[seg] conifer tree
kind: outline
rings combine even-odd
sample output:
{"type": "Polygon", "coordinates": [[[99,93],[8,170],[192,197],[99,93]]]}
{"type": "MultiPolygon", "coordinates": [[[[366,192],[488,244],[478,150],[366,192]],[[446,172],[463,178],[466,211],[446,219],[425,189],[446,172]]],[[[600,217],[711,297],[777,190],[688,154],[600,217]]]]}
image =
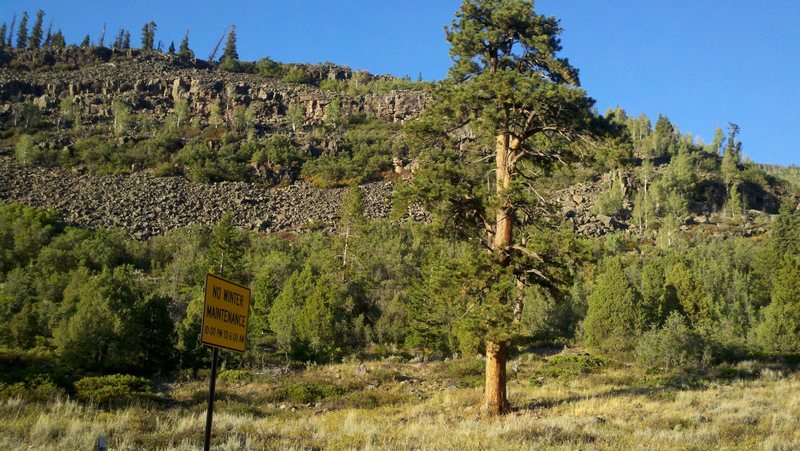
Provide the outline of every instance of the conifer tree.
{"type": "Polygon", "coordinates": [[[126,30],[122,41],[122,48],[125,49],[130,49],[130,31],[126,30]]]}
{"type": "Polygon", "coordinates": [[[223,54],[220,60],[223,62],[227,61],[234,62],[238,61],[239,57],[236,46],[236,40],[235,25],[231,25],[231,28],[227,38],[226,44],[224,49],[223,54]]]}
{"type": "Polygon", "coordinates": [[[7,44],[6,45],[6,40],[7,26],[6,22],[3,22],[0,26],[0,48],[5,48],[7,44]]]}
{"type": "Polygon", "coordinates": [[[244,283],[246,275],[244,261],[244,255],[246,240],[244,233],[234,225],[232,212],[228,211],[222,217],[216,227],[212,230],[211,239],[209,245],[209,271],[220,276],[238,283],[244,283]]]}
{"type": "Polygon", "coordinates": [[[121,49],[124,37],[125,32],[125,28],[120,28],[120,29],[116,38],[112,45],[112,49],[121,49]]]}
{"type": "Polygon", "coordinates": [[[26,48],[28,44],[28,36],[27,23],[29,16],[27,11],[25,11],[20,22],[19,27],[17,34],[17,48],[26,48]]]}
{"type": "Polygon", "coordinates": [[[150,51],[154,50],[155,42],[155,32],[157,26],[155,22],[151,21],[143,25],[141,43],[142,41],[142,49],[145,50],[150,51]]]}
{"type": "Polygon", "coordinates": [[[173,55],[171,54],[175,54],[175,50],[174,41],[171,41],[171,42],[168,48],[168,54],[173,55]]]}
{"type": "Polygon", "coordinates": [[[52,41],[53,35],[52,31],[53,23],[51,19],[45,37],[43,45],[45,47],[52,47],[52,41]]]}
{"type": "Polygon", "coordinates": [[[636,335],[642,331],[644,313],[637,293],[625,273],[622,263],[617,257],[605,263],[603,272],[599,274],[595,282],[594,290],[588,299],[588,310],[584,325],[587,344],[597,348],[609,351],[623,351],[632,349],[636,335]]]}
{"type": "Polygon", "coordinates": [[[178,51],[178,55],[183,58],[189,58],[194,56],[194,53],[190,50],[189,45],[189,30],[187,29],[183,38],[180,43],[178,51]]]}
{"type": "Polygon", "coordinates": [[[776,354],[795,354],[800,353],[800,262],[796,256],[786,254],[776,275],[771,295],[771,303],[764,308],[764,321],[757,326],[755,333],[757,342],[765,352],[776,354]]]}
{"type": "Polygon", "coordinates": [[[412,126],[420,132],[420,172],[415,176],[411,194],[426,203],[438,218],[435,224],[450,224],[449,233],[465,238],[490,250],[493,262],[483,275],[487,287],[480,302],[486,309],[483,337],[486,350],[484,409],[490,415],[507,413],[506,372],[507,345],[512,335],[512,311],[522,311],[520,284],[552,285],[550,270],[542,257],[521,244],[525,239],[525,224],[548,217],[547,209],[525,183],[557,164],[575,157],[575,143],[600,121],[591,109],[594,102],[578,87],[578,73],[567,60],[557,55],[561,48],[558,36],[561,31],[557,19],[536,14],[531,0],[464,0],[456,18],[446,32],[453,64],[448,79],[436,94],[436,102],[422,120],[412,126]],[[463,134],[447,133],[462,129],[468,124],[470,132],[463,134]]]}
{"type": "Polygon", "coordinates": [[[14,15],[11,22],[9,27],[8,28],[8,32],[7,37],[5,42],[8,47],[9,48],[13,48],[13,35],[15,28],[16,19],[16,15],[14,15]]]}
{"type": "Polygon", "coordinates": [[[721,170],[728,196],[726,204],[726,211],[731,215],[735,215],[742,212],[743,206],[740,201],[738,186],[740,182],[740,175],[738,166],[741,162],[741,143],[736,138],[740,130],[738,124],[730,123],[729,133],[726,145],[723,154],[721,166],[721,170]]]}
{"type": "Polygon", "coordinates": [[[88,33],[81,42],[79,46],[81,48],[89,48],[90,44],[90,37],[88,33]]]}
{"type": "Polygon", "coordinates": [[[32,28],[29,40],[28,47],[34,49],[40,47],[43,37],[43,18],[45,13],[41,10],[38,10],[36,16],[36,20],[32,28]]]}

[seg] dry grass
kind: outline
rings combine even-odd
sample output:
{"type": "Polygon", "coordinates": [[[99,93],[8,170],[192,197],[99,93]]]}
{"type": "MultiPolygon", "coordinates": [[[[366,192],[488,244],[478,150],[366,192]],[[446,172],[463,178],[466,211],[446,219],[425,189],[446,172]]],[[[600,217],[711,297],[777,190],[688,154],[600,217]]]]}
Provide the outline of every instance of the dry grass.
{"type": "MultiPolygon", "coordinates": [[[[653,382],[636,368],[618,366],[579,376],[551,377],[528,383],[541,361],[523,367],[510,385],[510,397],[517,410],[502,418],[481,418],[479,411],[480,389],[459,383],[459,378],[471,378],[475,365],[460,362],[425,365],[374,363],[367,374],[358,374],[357,365],[324,366],[278,381],[267,378],[243,383],[222,383],[214,420],[214,449],[533,449],[800,449],[800,377],[767,370],[753,379],[707,383],[699,388],[675,388],[653,382]],[[290,378],[310,385],[324,380],[345,388],[340,393],[303,404],[280,400],[277,394],[290,378]]],[[[15,398],[0,401],[0,449],[90,449],[99,435],[107,435],[111,449],[195,449],[201,445],[205,418],[204,383],[196,382],[173,387],[170,394],[175,402],[169,407],[133,405],[108,412],[64,398],[41,403],[15,398]]]]}

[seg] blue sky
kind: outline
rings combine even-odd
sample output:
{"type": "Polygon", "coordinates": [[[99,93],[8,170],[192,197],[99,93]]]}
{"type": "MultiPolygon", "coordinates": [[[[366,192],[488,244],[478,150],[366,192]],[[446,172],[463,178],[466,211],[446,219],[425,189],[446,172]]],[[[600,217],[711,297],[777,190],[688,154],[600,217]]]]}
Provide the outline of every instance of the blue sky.
{"type": "MultiPolygon", "coordinates": [[[[582,85],[597,101],[599,111],[619,105],[632,115],[647,114],[654,123],[660,112],[685,132],[709,141],[716,126],[727,127],[728,121],[739,124],[745,154],[757,162],[800,165],[793,137],[800,135],[800,60],[796,49],[800,49],[800,2],[793,0],[666,0],[537,0],[536,9],[539,14],[553,15],[561,20],[563,53],[581,72],[582,85]]],[[[190,27],[190,45],[200,58],[207,58],[226,26],[236,23],[240,58],[252,61],[265,55],[282,62],[330,62],[381,73],[441,80],[450,64],[443,28],[453,17],[460,0],[338,0],[186,1],[4,0],[0,6],[0,20],[10,22],[12,15],[41,8],[46,12],[45,23],[52,19],[56,28],[62,28],[70,44],[81,40],[87,32],[95,40],[106,23],[106,42],[111,42],[121,26],[131,30],[133,43],[138,45],[142,24],[151,20],[157,23],[156,41],[178,44],[185,30],[190,27]]]]}

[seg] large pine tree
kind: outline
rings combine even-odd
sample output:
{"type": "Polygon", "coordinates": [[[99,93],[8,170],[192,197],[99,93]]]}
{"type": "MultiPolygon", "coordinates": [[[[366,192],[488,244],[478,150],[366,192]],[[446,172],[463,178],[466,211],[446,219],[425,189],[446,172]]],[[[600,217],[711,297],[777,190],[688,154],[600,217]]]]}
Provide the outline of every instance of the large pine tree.
{"type": "Polygon", "coordinates": [[[450,231],[484,247],[492,257],[492,269],[484,272],[486,288],[480,301],[484,309],[484,340],[486,352],[486,370],[484,408],[487,414],[503,414],[509,407],[506,391],[506,365],[508,341],[512,336],[512,322],[521,310],[521,289],[526,284],[552,284],[543,257],[525,247],[524,225],[535,222],[546,225],[549,209],[528,183],[558,163],[574,156],[575,142],[597,123],[591,109],[594,102],[578,87],[578,71],[557,55],[561,48],[558,36],[561,31],[557,19],[535,14],[532,0],[465,0],[446,33],[454,63],[448,77],[426,117],[415,127],[420,137],[422,171],[414,179],[414,191],[442,221],[450,231]]]}

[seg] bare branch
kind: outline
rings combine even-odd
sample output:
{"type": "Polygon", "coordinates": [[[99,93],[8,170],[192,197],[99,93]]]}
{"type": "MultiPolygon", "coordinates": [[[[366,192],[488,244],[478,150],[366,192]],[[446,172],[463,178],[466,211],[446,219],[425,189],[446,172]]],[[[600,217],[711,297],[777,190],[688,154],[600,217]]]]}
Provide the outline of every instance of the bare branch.
{"type": "Polygon", "coordinates": [[[513,249],[519,251],[528,256],[537,260],[542,263],[544,263],[544,260],[540,255],[533,251],[522,246],[517,244],[514,244],[510,247],[513,249]]]}

